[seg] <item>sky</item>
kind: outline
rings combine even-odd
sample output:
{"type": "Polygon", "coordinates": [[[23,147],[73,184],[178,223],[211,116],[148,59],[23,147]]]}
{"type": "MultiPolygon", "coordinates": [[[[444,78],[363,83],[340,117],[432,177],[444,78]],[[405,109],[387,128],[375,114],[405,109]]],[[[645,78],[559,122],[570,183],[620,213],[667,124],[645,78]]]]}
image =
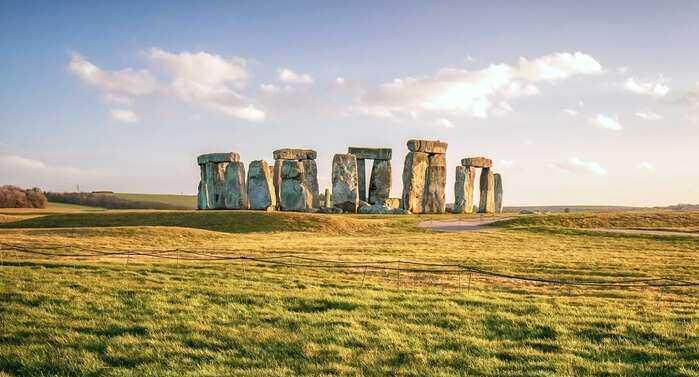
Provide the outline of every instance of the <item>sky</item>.
{"type": "Polygon", "coordinates": [[[476,2],[458,1],[334,2],[205,2],[53,2],[0,1],[0,183],[58,191],[112,190],[118,192],[195,194],[200,176],[195,157],[202,153],[235,151],[245,163],[262,158],[271,162],[274,149],[299,146],[317,150],[320,190],[330,186],[332,157],[352,146],[393,148],[393,197],[400,197],[403,163],[410,138],[448,141],[447,202],[453,201],[454,170],[462,158],[482,155],[494,160],[494,171],[502,174],[505,205],[626,205],[649,206],[699,202],[699,1],[598,1],[476,2]]]}

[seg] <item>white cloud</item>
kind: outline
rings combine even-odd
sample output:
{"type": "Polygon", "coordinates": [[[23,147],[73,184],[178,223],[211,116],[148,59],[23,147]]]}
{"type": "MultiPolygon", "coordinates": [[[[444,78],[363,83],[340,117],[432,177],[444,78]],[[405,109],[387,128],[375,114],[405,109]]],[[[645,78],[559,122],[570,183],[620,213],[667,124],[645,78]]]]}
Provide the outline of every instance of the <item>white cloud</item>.
{"type": "Polygon", "coordinates": [[[343,77],[337,77],[335,81],[336,84],[340,86],[341,86],[345,85],[346,81],[343,77]]]}
{"type": "Polygon", "coordinates": [[[697,82],[694,88],[690,89],[683,97],[680,101],[686,103],[690,105],[699,107],[699,82],[697,82]]]}
{"type": "Polygon", "coordinates": [[[277,70],[278,76],[279,81],[290,84],[312,84],[314,81],[312,77],[308,74],[299,74],[287,68],[281,68],[277,70]]]}
{"type": "Polygon", "coordinates": [[[579,113],[579,111],[574,109],[567,108],[562,111],[571,116],[577,116],[579,113]]]}
{"type": "Polygon", "coordinates": [[[441,118],[436,121],[437,125],[446,128],[454,128],[455,126],[451,121],[445,118],[441,118]]]}
{"type": "Polygon", "coordinates": [[[0,155],[0,162],[3,166],[21,169],[30,169],[34,170],[39,169],[45,169],[46,165],[42,161],[31,159],[16,155],[0,155]]]}
{"type": "Polygon", "coordinates": [[[651,96],[656,97],[663,97],[667,95],[669,91],[669,87],[664,84],[664,80],[661,76],[656,82],[650,81],[639,81],[632,77],[628,78],[624,84],[624,88],[628,91],[638,94],[651,96]]]}
{"type": "Polygon", "coordinates": [[[621,66],[623,67],[619,67],[617,71],[622,74],[626,74],[629,70],[630,69],[626,66],[621,66]]]}
{"type": "Polygon", "coordinates": [[[130,68],[116,71],[103,70],[87,60],[79,54],[73,53],[69,65],[69,69],[85,83],[89,85],[97,88],[105,92],[107,96],[118,97],[122,99],[132,96],[140,96],[150,94],[156,90],[157,84],[155,78],[146,70],[134,70],[130,68]]]}
{"type": "Polygon", "coordinates": [[[588,119],[592,124],[599,128],[607,129],[617,131],[622,130],[623,126],[619,123],[618,116],[611,117],[599,113],[596,117],[588,119]]]}
{"type": "Polygon", "coordinates": [[[440,69],[436,74],[430,77],[410,77],[398,78],[365,92],[360,98],[360,105],[363,113],[389,114],[393,116],[406,115],[412,112],[431,112],[441,114],[464,115],[479,118],[487,118],[490,114],[507,112],[509,104],[503,102],[504,99],[538,94],[540,89],[533,83],[544,81],[553,81],[566,79],[574,75],[587,75],[601,73],[603,68],[593,57],[579,52],[574,53],[557,53],[531,60],[520,58],[518,65],[494,64],[480,70],[472,71],[463,69],[447,68],[440,69]]]}
{"type": "Polygon", "coordinates": [[[513,166],[514,162],[515,161],[509,160],[500,160],[499,162],[499,166],[502,168],[510,168],[513,166]]]}
{"type": "Polygon", "coordinates": [[[138,117],[133,111],[126,109],[111,109],[110,113],[113,119],[121,122],[128,123],[135,123],[139,121],[138,117]]]}
{"type": "Polygon", "coordinates": [[[266,120],[266,113],[249,99],[240,94],[238,90],[244,88],[250,76],[246,68],[246,61],[236,57],[227,59],[220,56],[203,52],[193,53],[185,52],[174,54],[154,47],[147,54],[149,59],[154,63],[165,69],[171,76],[170,90],[176,96],[186,102],[203,106],[230,116],[254,122],[266,120]]]}
{"type": "Polygon", "coordinates": [[[46,184],[54,184],[58,182],[64,185],[68,185],[72,186],[75,182],[80,182],[80,179],[98,176],[94,173],[71,167],[51,166],[39,160],[17,155],[0,155],[0,174],[4,179],[4,184],[13,184],[22,187],[35,187],[46,188],[46,184]]]}
{"type": "Polygon", "coordinates": [[[470,55],[467,55],[465,59],[466,62],[475,62],[476,60],[475,58],[470,55]]]}
{"type": "Polygon", "coordinates": [[[277,93],[281,91],[281,88],[273,84],[264,83],[260,85],[260,89],[264,92],[270,94],[272,94],[277,93]]]}
{"type": "Polygon", "coordinates": [[[639,118],[650,121],[654,121],[658,120],[663,119],[663,116],[654,112],[650,111],[639,111],[634,114],[639,118]]]}
{"type": "Polygon", "coordinates": [[[554,166],[562,170],[572,173],[589,173],[597,175],[606,175],[608,171],[596,162],[582,160],[576,157],[572,157],[566,161],[555,163],[554,166]]]}
{"type": "Polygon", "coordinates": [[[643,170],[649,172],[655,172],[655,166],[648,162],[644,161],[640,163],[635,167],[639,170],[643,170]]]}

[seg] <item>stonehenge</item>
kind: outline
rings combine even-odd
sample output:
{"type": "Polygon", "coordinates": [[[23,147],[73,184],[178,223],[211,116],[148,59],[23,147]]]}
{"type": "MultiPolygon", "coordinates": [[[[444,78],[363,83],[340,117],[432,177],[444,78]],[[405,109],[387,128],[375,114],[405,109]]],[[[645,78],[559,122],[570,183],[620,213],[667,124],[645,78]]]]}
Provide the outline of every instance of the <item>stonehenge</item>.
{"type": "Polygon", "coordinates": [[[348,147],[348,153],[356,156],[357,162],[359,196],[359,200],[367,202],[371,204],[382,204],[389,198],[391,186],[391,175],[392,171],[391,166],[392,150],[389,148],[380,148],[348,147]],[[370,177],[368,195],[367,191],[365,161],[368,159],[373,160],[370,177]]]}
{"type": "MultiPolygon", "coordinates": [[[[306,190],[289,190],[296,183],[290,183],[287,185],[287,195],[293,195],[292,192],[298,193],[307,192],[310,197],[310,203],[302,208],[293,207],[295,212],[319,207],[319,190],[317,174],[317,165],[315,160],[317,157],[317,152],[309,149],[286,148],[276,150],[272,153],[275,160],[273,179],[276,195],[276,199],[279,209],[284,210],[292,210],[291,207],[284,208],[282,197],[284,177],[283,170],[283,166],[286,161],[298,161],[302,166],[297,169],[300,173],[299,177],[288,178],[295,182],[299,179],[306,190]]],[[[293,198],[298,203],[306,203],[305,197],[303,198],[293,198]]],[[[293,164],[288,164],[290,170],[293,164]]],[[[287,200],[286,204],[291,204],[287,200]]]]}
{"type": "Polygon", "coordinates": [[[355,155],[349,154],[336,154],[333,159],[332,168],[332,200],[333,206],[340,209],[344,212],[357,212],[360,200],[359,197],[359,180],[357,159],[355,155]]]}
{"type": "Polygon", "coordinates": [[[247,192],[250,209],[270,211],[275,209],[277,204],[275,190],[272,176],[273,172],[267,162],[263,160],[257,160],[251,162],[248,169],[247,184],[247,192]]]}
{"type": "Polygon", "coordinates": [[[473,195],[475,175],[475,169],[480,167],[481,173],[479,183],[479,204],[476,210],[481,213],[493,213],[496,211],[495,202],[495,179],[492,170],[492,160],[484,157],[469,157],[461,160],[461,166],[456,167],[455,198],[453,212],[458,213],[470,213],[474,211],[473,195]]]}
{"type": "MultiPolygon", "coordinates": [[[[412,140],[407,141],[408,152],[405,157],[402,175],[403,191],[400,199],[390,197],[392,174],[391,160],[393,151],[389,148],[349,147],[347,153],[334,155],[331,174],[331,190],[326,188],[322,204],[319,195],[317,152],[309,149],[286,148],[273,151],[274,165],[262,159],[250,162],[247,173],[238,153],[233,152],[204,154],[197,157],[200,173],[197,198],[197,208],[202,210],[245,209],[272,211],[276,210],[333,213],[402,214],[445,213],[447,209],[445,190],[447,177],[446,154],[448,143],[436,140],[412,140]],[[365,167],[365,160],[372,160],[372,169],[367,183],[365,167]]],[[[453,213],[501,213],[503,209],[503,184],[501,175],[493,172],[493,161],[485,157],[468,157],[461,160],[455,172],[453,213]],[[479,188],[479,202],[474,204],[474,192],[476,169],[480,169],[479,188]]]]}
{"type": "Polygon", "coordinates": [[[402,208],[413,213],[446,213],[445,193],[446,175],[446,152],[448,144],[440,141],[418,140],[408,140],[407,145],[409,151],[405,159],[403,174],[402,208]]]}
{"type": "Polygon", "coordinates": [[[494,211],[497,213],[502,213],[503,207],[503,194],[502,179],[500,173],[494,173],[494,211]]]}

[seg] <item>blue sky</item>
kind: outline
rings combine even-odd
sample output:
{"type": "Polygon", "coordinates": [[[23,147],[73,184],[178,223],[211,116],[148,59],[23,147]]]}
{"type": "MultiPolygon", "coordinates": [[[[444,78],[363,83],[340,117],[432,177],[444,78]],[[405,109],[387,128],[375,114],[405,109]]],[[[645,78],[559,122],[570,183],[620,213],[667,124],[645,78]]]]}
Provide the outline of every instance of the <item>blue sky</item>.
{"type": "Polygon", "coordinates": [[[237,151],[245,161],[272,159],[272,150],[283,147],[308,147],[318,150],[320,187],[329,187],[331,157],[352,145],[393,147],[393,196],[400,196],[405,142],[411,138],[434,138],[449,142],[448,200],[452,200],[453,170],[461,158],[476,155],[491,156],[504,180],[506,204],[603,204],[662,205],[680,202],[699,202],[699,169],[696,165],[699,134],[699,25],[699,2],[459,2],[238,2],[209,2],[205,6],[182,2],[132,2],[93,4],[80,2],[1,2],[0,12],[0,183],[42,187],[47,190],[108,189],[125,192],[195,193],[198,177],[195,156],[206,152],[237,151]]]}

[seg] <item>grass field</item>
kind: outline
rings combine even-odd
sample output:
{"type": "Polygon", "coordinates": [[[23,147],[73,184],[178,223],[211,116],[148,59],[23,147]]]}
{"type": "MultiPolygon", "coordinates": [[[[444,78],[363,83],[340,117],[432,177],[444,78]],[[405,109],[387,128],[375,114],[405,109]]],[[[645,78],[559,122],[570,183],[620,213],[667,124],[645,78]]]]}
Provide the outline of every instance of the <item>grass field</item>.
{"type": "Polygon", "coordinates": [[[261,376],[333,375],[374,376],[476,375],[481,376],[699,376],[699,290],[695,287],[598,287],[536,283],[474,274],[364,269],[365,264],[391,260],[385,267],[407,269],[406,261],[465,265],[499,273],[543,279],[614,281],[658,277],[697,281],[699,274],[699,238],[597,234],[583,231],[593,227],[699,227],[699,213],[660,212],[559,215],[520,217],[481,232],[435,233],[415,226],[424,219],[450,219],[458,216],[362,216],[248,212],[106,211],[95,213],[70,213],[11,219],[0,224],[0,243],[49,253],[35,256],[4,248],[0,276],[0,376],[86,375],[261,376]],[[318,268],[272,264],[258,258],[288,255],[360,263],[352,267],[318,268]],[[203,260],[201,253],[257,257],[257,261],[203,260]],[[82,256],[89,251],[136,251],[141,255],[82,256]]]}
{"type": "Polygon", "coordinates": [[[187,195],[165,194],[148,194],[126,193],[115,193],[116,196],[128,200],[146,202],[153,202],[169,204],[176,206],[180,206],[192,209],[197,209],[197,199],[196,195],[187,195]]]}

